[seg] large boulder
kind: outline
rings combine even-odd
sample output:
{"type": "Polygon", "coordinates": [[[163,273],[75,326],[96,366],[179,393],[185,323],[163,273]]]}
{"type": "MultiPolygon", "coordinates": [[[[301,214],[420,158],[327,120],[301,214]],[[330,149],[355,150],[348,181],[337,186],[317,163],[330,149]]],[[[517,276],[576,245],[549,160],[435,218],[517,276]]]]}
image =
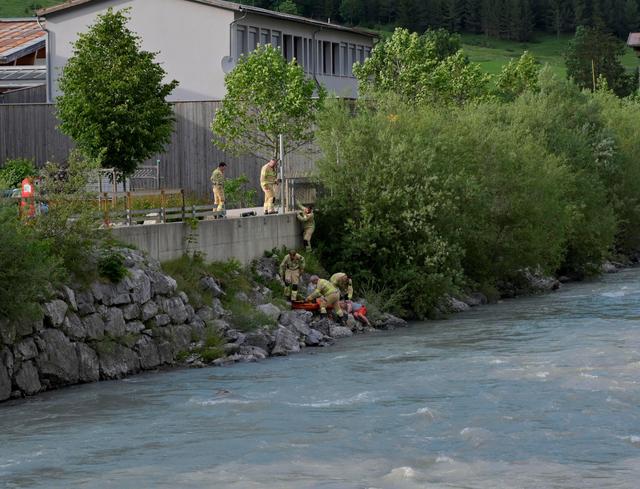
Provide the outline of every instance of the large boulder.
{"type": "Polygon", "coordinates": [[[62,295],[64,300],[68,303],[73,311],[76,312],[78,311],[78,307],[74,290],[65,285],[64,284],[61,288],[62,295]]]}
{"type": "Polygon", "coordinates": [[[211,276],[206,276],[201,278],[199,284],[201,289],[210,293],[215,298],[221,297],[225,294],[219,283],[211,276]]]}
{"type": "Polygon", "coordinates": [[[279,317],[281,312],[279,308],[273,304],[269,303],[265,304],[257,305],[256,309],[260,312],[274,321],[277,321],[279,317]]]}
{"type": "Polygon", "coordinates": [[[177,282],[171,277],[155,271],[149,271],[148,275],[151,281],[151,295],[170,295],[177,291],[177,282]]]}
{"type": "Polygon", "coordinates": [[[36,358],[38,354],[38,350],[33,338],[26,338],[16,344],[14,349],[16,357],[22,361],[30,360],[36,358]]]}
{"type": "Polygon", "coordinates": [[[118,379],[130,374],[140,371],[140,360],[134,351],[121,345],[115,343],[110,345],[110,348],[106,348],[99,351],[99,361],[100,375],[102,379],[118,379]]]}
{"type": "Polygon", "coordinates": [[[12,383],[6,368],[3,364],[0,364],[0,401],[6,400],[11,396],[12,388],[12,383]]]}
{"type": "Polygon", "coordinates": [[[398,328],[406,327],[408,323],[404,320],[385,312],[382,316],[373,322],[373,325],[376,329],[391,330],[398,328]]]}
{"type": "Polygon", "coordinates": [[[281,326],[275,331],[274,338],[274,346],[271,352],[271,355],[276,356],[285,356],[291,353],[300,352],[300,344],[297,335],[288,330],[287,328],[281,326]]]}
{"type": "Polygon", "coordinates": [[[78,311],[81,316],[85,316],[91,314],[95,312],[94,299],[93,295],[90,289],[85,290],[77,291],[75,295],[78,311]]]}
{"type": "Polygon", "coordinates": [[[158,346],[154,343],[152,339],[146,336],[144,336],[139,339],[133,349],[137,351],[140,359],[140,365],[142,369],[147,370],[155,368],[159,366],[161,362],[158,350],[158,346]]]}
{"type": "Polygon", "coordinates": [[[140,319],[145,322],[151,319],[158,314],[159,310],[157,305],[154,301],[150,300],[143,304],[141,310],[140,319]]]}
{"type": "Polygon", "coordinates": [[[105,325],[104,321],[99,313],[93,313],[85,317],[84,317],[82,321],[86,332],[86,337],[91,340],[100,340],[104,337],[105,325]]]}
{"type": "Polygon", "coordinates": [[[104,331],[112,337],[119,337],[123,336],[126,332],[126,326],[122,310],[116,307],[112,307],[107,309],[103,317],[104,321],[104,331]]]}
{"type": "MultiPolygon", "coordinates": [[[[286,311],[281,313],[279,317],[279,323],[291,331],[296,334],[305,336],[309,335],[311,329],[308,324],[305,320],[309,317],[298,313],[298,311],[286,311]]],[[[307,311],[300,311],[300,312],[312,314],[307,311]]]]}
{"type": "Polygon", "coordinates": [[[349,328],[341,326],[335,325],[331,327],[329,336],[330,336],[335,339],[344,338],[353,336],[353,333],[349,328]]]}
{"type": "Polygon", "coordinates": [[[310,329],[309,335],[306,335],[304,339],[306,346],[320,346],[324,344],[325,336],[320,332],[314,329],[310,329]]]}
{"type": "Polygon", "coordinates": [[[132,302],[139,304],[145,304],[151,299],[152,295],[151,279],[149,277],[143,270],[137,269],[130,270],[130,281],[132,286],[131,293],[132,302]]]}
{"type": "Polygon", "coordinates": [[[36,341],[40,352],[36,360],[41,377],[47,379],[52,385],[57,386],[76,383],[79,377],[79,365],[75,347],[61,331],[54,329],[46,329],[40,333],[36,341]]]}
{"type": "Polygon", "coordinates": [[[256,274],[266,280],[273,280],[280,275],[278,275],[278,264],[275,258],[271,257],[262,257],[255,260],[253,264],[253,268],[256,274]]]}
{"type": "Polygon", "coordinates": [[[61,327],[61,329],[65,334],[65,335],[74,340],[83,340],[86,336],[86,329],[81,320],[77,314],[72,312],[68,314],[65,318],[61,327]]]}
{"type": "Polygon", "coordinates": [[[122,310],[125,321],[129,321],[140,318],[141,314],[140,306],[136,303],[135,303],[124,306],[122,310]]]}
{"type": "Polygon", "coordinates": [[[48,324],[52,327],[57,328],[61,326],[63,322],[69,307],[66,302],[59,299],[56,299],[52,301],[44,304],[44,310],[45,318],[48,324]]]}
{"type": "Polygon", "coordinates": [[[79,378],[80,382],[93,382],[98,381],[100,377],[99,362],[97,354],[94,350],[84,343],[76,343],[76,349],[79,365],[79,378]]]}
{"type": "Polygon", "coordinates": [[[266,350],[256,346],[242,345],[244,346],[239,347],[238,353],[244,357],[252,357],[257,360],[263,360],[269,356],[266,350]]]}
{"type": "Polygon", "coordinates": [[[173,346],[175,352],[181,352],[185,351],[190,347],[192,335],[190,326],[184,325],[178,325],[176,326],[172,326],[170,327],[173,346]]]}
{"type": "Polygon", "coordinates": [[[273,337],[267,332],[263,330],[260,330],[252,332],[246,334],[245,345],[257,347],[263,350],[268,351],[273,344],[273,337]]]}
{"type": "Polygon", "coordinates": [[[31,395],[35,394],[41,390],[42,386],[39,379],[38,370],[31,361],[29,361],[22,364],[22,365],[15,375],[15,383],[20,391],[27,395],[31,395]]]}
{"type": "Polygon", "coordinates": [[[164,298],[162,304],[162,308],[165,313],[170,317],[173,324],[182,324],[186,322],[188,318],[188,314],[184,304],[180,297],[164,298]]]}
{"type": "Polygon", "coordinates": [[[470,309],[470,306],[466,303],[453,297],[448,297],[446,302],[446,306],[449,311],[453,313],[458,313],[466,311],[470,309]]]}

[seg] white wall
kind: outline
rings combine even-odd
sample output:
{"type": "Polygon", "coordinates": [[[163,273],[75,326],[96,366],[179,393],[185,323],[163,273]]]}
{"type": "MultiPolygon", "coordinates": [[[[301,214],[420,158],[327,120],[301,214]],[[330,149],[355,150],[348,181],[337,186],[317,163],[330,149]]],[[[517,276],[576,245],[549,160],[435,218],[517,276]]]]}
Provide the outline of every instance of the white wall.
{"type": "Polygon", "coordinates": [[[75,41],[78,33],[87,31],[89,26],[95,23],[97,15],[104,12],[110,7],[118,9],[131,7],[129,27],[141,37],[142,48],[159,53],[157,59],[168,73],[167,80],[176,79],[181,83],[169,97],[170,101],[187,101],[220,99],[224,97],[224,74],[221,67],[222,57],[229,55],[230,41],[229,26],[234,19],[234,12],[183,0],[108,0],[89,4],[51,15],[47,19],[47,28],[50,32],[50,65],[52,80],[52,98],[58,96],[57,80],[61,70],[73,52],[71,43],[75,41]]]}

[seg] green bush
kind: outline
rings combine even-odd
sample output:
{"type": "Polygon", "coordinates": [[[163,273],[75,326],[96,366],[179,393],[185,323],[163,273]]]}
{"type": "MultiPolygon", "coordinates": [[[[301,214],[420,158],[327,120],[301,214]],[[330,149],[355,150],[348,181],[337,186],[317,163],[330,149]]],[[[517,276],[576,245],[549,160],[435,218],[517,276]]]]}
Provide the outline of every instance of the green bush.
{"type": "Polygon", "coordinates": [[[6,160],[4,167],[0,169],[0,189],[10,189],[19,187],[23,179],[27,177],[32,177],[38,175],[32,160],[24,159],[6,160]]]}
{"type": "Polygon", "coordinates": [[[124,264],[124,256],[120,253],[111,249],[107,249],[102,252],[97,264],[100,276],[107,279],[113,283],[118,283],[125,278],[128,272],[124,264]]]}
{"type": "Polygon", "coordinates": [[[49,298],[53,286],[65,276],[61,261],[55,254],[51,241],[41,239],[34,231],[32,227],[24,224],[18,220],[16,207],[7,205],[0,205],[0,318],[7,318],[13,320],[33,318],[38,314],[37,302],[49,298]]]}
{"type": "Polygon", "coordinates": [[[227,208],[242,208],[253,207],[256,203],[257,191],[254,189],[247,189],[247,184],[250,182],[246,174],[233,179],[226,179],[225,182],[224,187],[226,203],[227,208]]]}

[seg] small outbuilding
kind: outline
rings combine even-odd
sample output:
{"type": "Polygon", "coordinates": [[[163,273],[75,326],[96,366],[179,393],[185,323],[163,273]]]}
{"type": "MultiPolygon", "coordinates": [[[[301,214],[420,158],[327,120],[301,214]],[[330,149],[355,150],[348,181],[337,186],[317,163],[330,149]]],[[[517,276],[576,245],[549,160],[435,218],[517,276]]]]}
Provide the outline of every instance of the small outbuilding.
{"type": "Polygon", "coordinates": [[[630,33],[628,39],[627,43],[629,47],[633,48],[640,57],[640,33],[630,33]]]}

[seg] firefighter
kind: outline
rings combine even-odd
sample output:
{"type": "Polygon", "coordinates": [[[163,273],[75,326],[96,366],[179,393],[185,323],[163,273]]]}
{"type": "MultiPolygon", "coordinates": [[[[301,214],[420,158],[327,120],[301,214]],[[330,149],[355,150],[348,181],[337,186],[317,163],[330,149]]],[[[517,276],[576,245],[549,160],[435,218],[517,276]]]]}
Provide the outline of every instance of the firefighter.
{"type": "Polygon", "coordinates": [[[280,274],[286,285],[285,292],[285,298],[293,302],[297,301],[298,287],[301,275],[304,273],[305,261],[304,257],[296,252],[294,249],[290,249],[288,253],[281,263],[279,268],[280,274]]]}
{"type": "Polygon", "coordinates": [[[260,184],[264,194],[264,215],[277,214],[274,206],[275,196],[275,187],[278,183],[277,170],[277,159],[273,158],[262,167],[260,177],[260,184]]]}
{"type": "Polygon", "coordinates": [[[330,282],[340,290],[341,297],[348,300],[352,300],[353,296],[353,287],[352,280],[347,274],[342,272],[338,272],[331,276],[330,282]]]}
{"type": "Polygon", "coordinates": [[[315,230],[315,222],[313,210],[312,206],[300,206],[300,210],[297,214],[297,218],[303,225],[303,243],[307,251],[311,251],[311,239],[313,234],[315,230]]]}
{"type": "Polygon", "coordinates": [[[216,217],[224,215],[225,196],[224,192],[225,170],[227,166],[225,162],[220,162],[217,167],[213,172],[211,176],[211,180],[214,197],[214,213],[217,213],[216,217]]]}
{"type": "Polygon", "coordinates": [[[320,308],[321,315],[326,316],[328,306],[333,306],[333,309],[340,323],[346,322],[346,318],[339,304],[340,294],[338,289],[329,281],[325,279],[320,279],[317,275],[313,275],[310,279],[310,283],[315,284],[315,290],[307,297],[306,301],[309,302],[319,298],[320,308]]]}

